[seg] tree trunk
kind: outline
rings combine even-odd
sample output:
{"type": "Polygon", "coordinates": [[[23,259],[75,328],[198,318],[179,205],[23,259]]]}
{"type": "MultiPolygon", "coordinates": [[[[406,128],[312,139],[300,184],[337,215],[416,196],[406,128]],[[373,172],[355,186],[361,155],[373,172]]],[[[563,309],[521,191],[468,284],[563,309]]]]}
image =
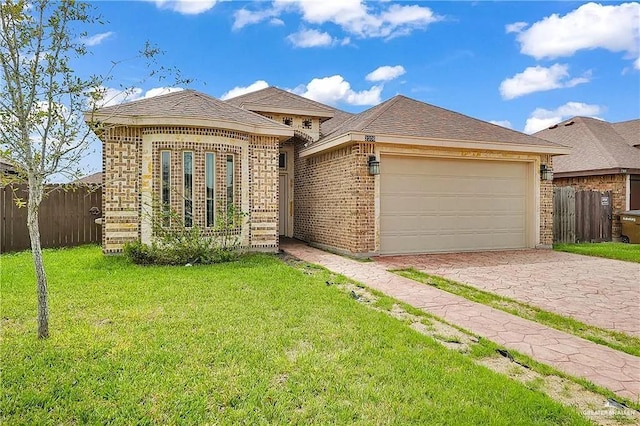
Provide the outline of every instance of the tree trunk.
{"type": "Polygon", "coordinates": [[[38,314],[38,338],[43,339],[49,337],[48,316],[48,299],[47,280],[44,267],[40,238],[39,221],[39,208],[43,193],[43,185],[36,183],[32,185],[30,181],[29,189],[28,210],[27,225],[30,237],[31,247],[37,282],[38,314]]]}

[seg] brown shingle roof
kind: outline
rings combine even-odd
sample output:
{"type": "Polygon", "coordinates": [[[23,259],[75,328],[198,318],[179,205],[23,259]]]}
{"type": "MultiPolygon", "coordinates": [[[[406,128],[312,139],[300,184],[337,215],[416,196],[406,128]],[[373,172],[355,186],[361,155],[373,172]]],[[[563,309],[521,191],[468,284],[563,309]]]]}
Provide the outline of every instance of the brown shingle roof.
{"type": "Polygon", "coordinates": [[[617,123],[612,123],[612,126],[616,132],[632,146],[640,146],[640,119],[631,120],[617,123]]]}
{"type": "Polygon", "coordinates": [[[287,128],[288,127],[255,113],[240,108],[202,93],[191,90],[181,91],[102,108],[96,112],[102,116],[137,117],[147,116],[173,118],[192,118],[230,121],[245,124],[287,128]]]}
{"type": "Polygon", "coordinates": [[[627,141],[617,133],[611,123],[593,118],[581,117],[575,117],[534,134],[538,137],[574,148],[571,154],[554,157],[553,164],[555,173],[565,173],[604,170],[623,168],[630,169],[640,169],[640,150],[629,145],[627,141]]]}
{"type": "Polygon", "coordinates": [[[364,132],[368,133],[452,140],[494,142],[510,143],[543,146],[557,146],[557,144],[502,127],[400,95],[398,95],[347,120],[324,137],[325,139],[352,132],[364,132]]]}
{"type": "Polygon", "coordinates": [[[103,174],[102,172],[98,172],[83,177],[76,180],[72,183],[85,184],[102,184],[103,182],[103,174]]]}
{"type": "Polygon", "coordinates": [[[0,173],[2,173],[11,174],[16,173],[16,169],[14,165],[8,160],[1,158],[0,159],[0,173]]]}
{"type": "Polygon", "coordinates": [[[267,88],[252,92],[233,98],[226,100],[227,103],[240,107],[246,104],[257,105],[268,107],[274,107],[295,109],[316,111],[323,114],[329,114],[334,112],[335,109],[323,104],[286,91],[272,86],[267,88]]]}
{"type": "Polygon", "coordinates": [[[321,136],[327,135],[331,133],[338,127],[343,124],[346,120],[350,119],[354,114],[336,109],[334,112],[334,117],[322,123],[321,124],[321,136]]]}

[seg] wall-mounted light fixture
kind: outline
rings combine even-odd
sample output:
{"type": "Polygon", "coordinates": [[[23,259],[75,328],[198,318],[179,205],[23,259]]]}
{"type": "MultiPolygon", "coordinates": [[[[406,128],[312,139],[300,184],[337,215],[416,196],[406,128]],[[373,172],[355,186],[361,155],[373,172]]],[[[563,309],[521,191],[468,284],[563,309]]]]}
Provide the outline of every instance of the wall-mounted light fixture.
{"type": "Polygon", "coordinates": [[[541,180],[548,181],[554,180],[553,179],[553,172],[551,168],[550,168],[545,164],[541,164],[540,167],[540,174],[541,180]]]}
{"type": "Polygon", "coordinates": [[[380,172],[380,162],[376,159],[375,155],[370,155],[368,161],[368,170],[370,175],[378,175],[380,172]]]}

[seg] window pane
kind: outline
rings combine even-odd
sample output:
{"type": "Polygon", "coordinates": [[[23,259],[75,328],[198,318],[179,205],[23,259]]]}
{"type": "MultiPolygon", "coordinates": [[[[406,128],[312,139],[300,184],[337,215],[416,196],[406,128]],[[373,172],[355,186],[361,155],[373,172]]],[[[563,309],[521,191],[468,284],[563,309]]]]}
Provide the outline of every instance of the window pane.
{"type": "Polygon", "coordinates": [[[161,200],[162,206],[163,226],[170,226],[170,188],[171,184],[170,179],[170,151],[161,151],[161,200]]]}
{"type": "Polygon", "coordinates": [[[215,177],[215,159],[214,154],[207,152],[205,162],[205,173],[206,195],[206,227],[214,226],[214,219],[215,221],[214,210],[215,206],[214,201],[215,192],[214,187],[215,177]]]}
{"type": "Polygon", "coordinates": [[[193,227],[193,154],[190,152],[183,152],[183,173],[184,187],[183,191],[184,203],[184,223],[185,227],[193,227]]]}
{"type": "Polygon", "coordinates": [[[227,155],[226,172],[226,179],[227,201],[227,207],[231,206],[234,202],[234,159],[233,155],[227,155]]]}
{"type": "Polygon", "coordinates": [[[286,153],[282,152],[280,153],[279,154],[279,168],[284,169],[287,167],[286,162],[286,153]]]}

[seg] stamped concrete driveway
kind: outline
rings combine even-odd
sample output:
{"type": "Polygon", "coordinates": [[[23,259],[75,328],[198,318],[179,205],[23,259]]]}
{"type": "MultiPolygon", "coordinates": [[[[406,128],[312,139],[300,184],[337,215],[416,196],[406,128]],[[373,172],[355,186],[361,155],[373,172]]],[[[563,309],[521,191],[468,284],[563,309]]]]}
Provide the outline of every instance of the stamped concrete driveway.
{"type": "Polygon", "coordinates": [[[448,278],[490,292],[517,300],[603,328],[623,332],[630,335],[640,336],[640,264],[545,250],[521,250],[513,251],[418,255],[379,257],[376,261],[389,269],[412,267],[423,272],[448,278]]]}

